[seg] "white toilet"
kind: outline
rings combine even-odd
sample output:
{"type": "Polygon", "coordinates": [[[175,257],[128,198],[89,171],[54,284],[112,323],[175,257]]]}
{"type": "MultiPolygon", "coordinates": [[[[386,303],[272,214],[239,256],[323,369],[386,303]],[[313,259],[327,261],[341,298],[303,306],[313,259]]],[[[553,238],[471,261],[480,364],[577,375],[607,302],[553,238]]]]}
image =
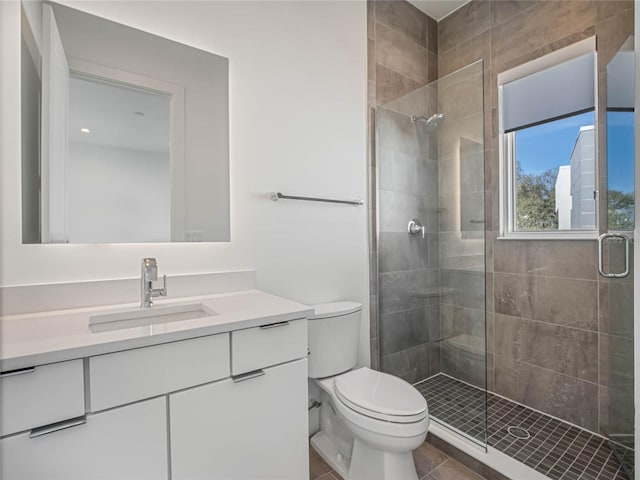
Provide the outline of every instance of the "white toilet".
{"type": "Polygon", "coordinates": [[[353,370],[357,363],[361,305],[353,302],[338,302],[315,306],[315,314],[309,317],[308,327],[309,347],[309,376],[320,388],[320,431],[311,438],[311,445],[329,465],[347,480],[418,480],[411,452],[424,442],[429,424],[427,404],[423,396],[410,384],[399,378],[364,367],[353,370]]]}

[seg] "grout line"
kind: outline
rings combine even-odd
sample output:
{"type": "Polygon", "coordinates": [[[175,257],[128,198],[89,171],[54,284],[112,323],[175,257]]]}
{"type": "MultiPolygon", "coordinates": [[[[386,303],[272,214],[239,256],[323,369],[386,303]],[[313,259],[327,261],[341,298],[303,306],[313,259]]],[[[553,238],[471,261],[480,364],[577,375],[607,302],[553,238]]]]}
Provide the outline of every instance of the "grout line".
{"type": "MultiPolygon", "coordinates": [[[[427,45],[427,37],[425,36],[424,41],[424,46],[415,41],[414,37],[411,36],[393,26],[388,24],[381,20],[374,13],[374,19],[373,17],[374,22],[378,23],[394,32],[399,34],[405,38],[405,39],[409,40],[417,46],[426,51],[426,53],[437,53],[430,50],[427,45]]],[[[429,31],[428,25],[425,25],[425,35],[429,35],[428,34],[428,29],[429,31]]]]}
{"type": "Polygon", "coordinates": [[[575,326],[561,324],[549,322],[542,320],[521,316],[512,315],[495,311],[492,313],[506,317],[522,320],[558,327],[599,335],[598,329],[592,330],[575,326]]]}
{"type": "MultiPolygon", "coordinates": [[[[599,386],[599,384],[593,381],[588,380],[577,377],[548,368],[517,359],[511,358],[511,359],[520,364],[526,365],[532,367],[549,372],[576,380],[582,382],[595,386],[599,386]]],[[[510,358],[505,355],[497,354],[495,355],[499,357],[510,358]]],[[[579,427],[586,430],[588,430],[583,427],[579,427]]],[[[533,408],[532,406],[527,408],[533,408]]]]}
{"type": "MultiPolygon", "coordinates": [[[[605,441],[604,439],[601,439],[591,458],[583,470],[584,472],[589,471],[589,467],[594,463],[594,460],[596,460],[596,456],[605,441]]],[[[597,475],[594,476],[597,477],[597,475]]]]}
{"type": "MultiPolygon", "coordinates": [[[[559,480],[562,480],[565,476],[569,472],[571,468],[576,462],[581,454],[587,446],[589,442],[585,442],[581,450],[574,456],[573,461],[566,469],[563,475],[561,476],[559,480]]],[[[578,438],[580,434],[576,437],[576,439],[578,438]]]]}
{"type": "Polygon", "coordinates": [[[492,273],[505,276],[513,275],[511,276],[516,276],[535,277],[536,279],[541,278],[559,279],[563,280],[582,281],[586,282],[599,283],[598,278],[585,278],[565,276],[553,275],[547,275],[527,273],[511,272],[504,272],[499,270],[492,273]]]}

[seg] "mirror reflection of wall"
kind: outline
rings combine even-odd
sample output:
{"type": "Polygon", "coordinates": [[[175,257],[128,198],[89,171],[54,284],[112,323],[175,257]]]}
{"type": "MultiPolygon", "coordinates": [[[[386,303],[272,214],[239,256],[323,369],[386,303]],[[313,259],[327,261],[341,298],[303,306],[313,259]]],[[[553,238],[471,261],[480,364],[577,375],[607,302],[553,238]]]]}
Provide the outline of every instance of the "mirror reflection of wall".
{"type": "Polygon", "coordinates": [[[36,43],[35,35],[30,28],[30,22],[25,21],[25,14],[23,9],[22,35],[21,42],[21,119],[22,182],[21,186],[22,214],[22,233],[23,243],[40,243],[40,142],[40,110],[42,85],[41,80],[41,65],[40,50],[36,43]]]}
{"type": "Polygon", "coordinates": [[[634,40],[632,35],[623,45],[607,66],[607,135],[608,229],[613,230],[633,230],[635,213],[634,204],[634,104],[635,100],[634,93],[635,64],[634,59],[634,40]]]}
{"type": "Polygon", "coordinates": [[[68,238],[70,243],[116,242],[144,242],[171,241],[169,135],[170,100],[167,95],[122,85],[105,83],[88,78],[72,77],[70,83],[69,108],[68,193],[68,238]]]}
{"type": "Polygon", "coordinates": [[[229,241],[228,84],[228,59],[53,3],[22,2],[22,197],[23,243],[117,243],[191,241],[229,241]]]}

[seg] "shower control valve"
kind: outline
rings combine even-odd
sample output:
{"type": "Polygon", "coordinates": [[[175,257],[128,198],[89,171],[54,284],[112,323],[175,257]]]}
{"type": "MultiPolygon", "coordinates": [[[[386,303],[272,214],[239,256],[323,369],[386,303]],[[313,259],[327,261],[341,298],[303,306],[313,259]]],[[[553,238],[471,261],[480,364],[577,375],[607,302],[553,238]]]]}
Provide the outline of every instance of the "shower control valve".
{"type": "Polygon", "coordinates": [[[421,234],[421,235],[424,240],[425,236],[425,228],[423,224],[416,218],[413,218],[409,221],[407,229],[409,234],[416,235],[421,234]]]}

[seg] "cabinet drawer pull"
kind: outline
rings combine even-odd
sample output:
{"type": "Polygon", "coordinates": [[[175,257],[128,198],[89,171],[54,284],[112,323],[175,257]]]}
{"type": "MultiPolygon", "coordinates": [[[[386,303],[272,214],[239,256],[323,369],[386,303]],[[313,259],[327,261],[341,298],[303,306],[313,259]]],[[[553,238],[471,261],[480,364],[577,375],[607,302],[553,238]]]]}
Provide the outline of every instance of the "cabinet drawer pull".
{"type": "Polygon", "coordinates": [[[236,375],[231,377],[234,383],[238,383],[255,378],[265,375],[265,372],[261,369],[257,369],[259,370],[252,371],[242,374],[236,375]]]}
{"type": "Polygon", "coordinates": [[[267,329],[285,326],[289,325],[289,321],[282,321],[284,322],[279,322],[271,324],[265,325],[260,326],[261,329],[267,329]]]}
{"type": "Polygon", "coordinates": [[[0,373],[0,378],[4,378],[28,373],[32,373],[35,371],[35,367],[28,367],[26,368],[18,369],[1,372],[0,373]]]}
{"type": "Polygon", "coordinates": [[[86,415],[78,417],[48,425],[42,427],[38,427],[31,430],[30,434],[30,438],[34,438],[52,433],[69,428],[85,424],[86,422],[86,415]]]}

